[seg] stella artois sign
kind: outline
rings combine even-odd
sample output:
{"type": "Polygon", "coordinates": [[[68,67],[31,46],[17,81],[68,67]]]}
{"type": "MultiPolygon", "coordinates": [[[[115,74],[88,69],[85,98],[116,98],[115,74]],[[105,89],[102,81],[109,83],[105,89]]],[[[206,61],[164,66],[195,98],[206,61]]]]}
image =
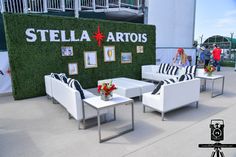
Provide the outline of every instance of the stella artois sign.
{"type": "MultiPolygon", "coordinates": [[[[25,32],[27,42],[37,42],[35,41],[48,42],[46,41],[53,42],[91,42],[91,38],[89,35],[87,30],[83,30],[82,33],[78,33],[74,30],[61,30],[47,29],[43,29],[27,28],[25,32]]],[[[142,43],[146,43],[148,39],[147,38],[147,34],[145,33],[122,32],[107,32],[109,33],[105,35],[100,31],[100,27],[98,24],[97,30],[92,37],[93,38],[97,41],[98,46],[101,46],[101,43],[105,41],[106,42],[130,42],[134,43],[138,42],[142,43]]]]}

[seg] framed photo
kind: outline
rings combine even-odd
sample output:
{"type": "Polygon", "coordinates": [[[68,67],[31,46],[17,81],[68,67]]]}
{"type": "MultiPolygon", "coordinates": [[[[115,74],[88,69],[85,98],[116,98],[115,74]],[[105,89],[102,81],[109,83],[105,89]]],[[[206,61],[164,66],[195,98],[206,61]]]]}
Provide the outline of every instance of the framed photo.
{"type": "Polygon", "coordinates": [[[78,67],[77,63],[68,63],[68,71],[69,75],[77,75],[78,73],[78,67]]]}
{"type": "Polygon", "coordinates": [[[97,66],[97,52],[95,51],[85,51],[84,54],[84,60],[85,68],[96,68],[97,66]]]}
{"type": "Polygon", "coordinates": [[[122,52],[121,55],[121,63],[132,63],[132,53],[130,52],[122,52]]]}
{"type": "Polygon", "coordinates": [[[144,51],[143,50],[143,46],[137,46],[137,53],[143,53],[144,51]]]}
{"type": "Polygon", "coordinates": [[[104,46],[104,62],[110,62],[115,61],[115,46],[104,46]]]}
{"type": "Polygon", "coordinates": [[[73,47],[71,46],[62,46],[61,48],[61,52],[62,56],[73,56],[73,47]]]}

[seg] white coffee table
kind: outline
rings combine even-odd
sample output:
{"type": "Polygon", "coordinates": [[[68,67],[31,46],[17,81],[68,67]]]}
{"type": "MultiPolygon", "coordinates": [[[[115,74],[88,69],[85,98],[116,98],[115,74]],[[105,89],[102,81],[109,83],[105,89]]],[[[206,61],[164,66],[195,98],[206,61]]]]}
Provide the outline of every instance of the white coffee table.
{"type": "MultiPolygon", "coordinates": [[[[126,133],[134,130],[134,109],[133,105],[134,103],[133,99],[132,99],[117,95],[118,94],[113,94],[113,98],[111,100],[107,101],[105,101],[101,100],[100,96],[93,97],[89,98],[83,100],[83,106],[84,104],[85,103],[93,108],[97,111],[97,115],[98,131],[99,141],[100,143],[111,139],[119,136],[126,133]],[[100,114],[100,110],[106,109],[109,108],[113,108],[114,120],[116,120],[116,106],[122,105],[126,105],[127,104],[131,104],[131,116],[132,116],[131,120],[132,120],[131,124],[131,128],[127,130],[121,132],[115,135],[108,137],[102,139],[101,134],[101,127],[100,114]]],[[[84,114],[85,114],[84,110],[83,113],[84,114]]],[[[85,118],[85,115],[84,116],[85,118]]]]}
{"type": "Polygon", "coordinates": [[[223,94],[224,88],[224,78],[226,78],[222,75],[216,75],[208,76],[205,74],[200,75],[196,76],[196,77],[204,80],[204,89],[202,90],[206,90],[206,80],[212,80],[211,91],[211,96],[212,98],[223,94]],[[218,79],[222,79],[222,81],[221,92],[217,94],[214,94],[214,86],[215,80],[216,80],[218,79]]]}

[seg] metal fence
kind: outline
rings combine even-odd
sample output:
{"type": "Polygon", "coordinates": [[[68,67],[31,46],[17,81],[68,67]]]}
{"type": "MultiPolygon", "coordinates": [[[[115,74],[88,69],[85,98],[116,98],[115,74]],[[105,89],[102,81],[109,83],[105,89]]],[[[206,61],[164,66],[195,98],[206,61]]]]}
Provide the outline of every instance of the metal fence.
{"type": "Polygon", "coordinates": [[[47,8],[46,3],[47,0],[0,0],[1,12],[19,13],[40,13],[47,12],[47,8]]]}
{"type": "Polygon", "coordinates": [[[136,9],[136,10],[140,9],[140,8],[144,2],[144,0],[0,0],[0,12],[21,13],[43,13],[48,11],[49,10],[61,11],[70,10],[75,10],[84,11],[82,10],[89,11],[98,11],[102,9],[111,9],[107,11],[112,11],[113,8],[122,8],[136,9]]]}

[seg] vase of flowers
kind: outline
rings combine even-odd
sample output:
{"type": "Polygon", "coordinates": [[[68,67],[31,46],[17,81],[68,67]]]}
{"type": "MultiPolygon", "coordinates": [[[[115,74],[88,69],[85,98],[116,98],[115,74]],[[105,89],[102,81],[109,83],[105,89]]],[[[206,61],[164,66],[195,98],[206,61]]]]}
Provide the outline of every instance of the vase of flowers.
{"type": "Polygon", "coordinates": [[[212,74],[216,69],[213,65],[209,65],[204,68],[205,73],[207,73],[207,76],[212,76],[212,74]]]}
{"type": "Polygon", "coordinates": [[[112,91],[118,88],[115,87],[115,84],[112,84],[112,81],[108,82],[110,83],[102,83],[102,85],[99,85],[97,89],[98,89],[98,93],[100,93],[101,97],[102,100],[107,101],[112,99],[112,91]]]}

